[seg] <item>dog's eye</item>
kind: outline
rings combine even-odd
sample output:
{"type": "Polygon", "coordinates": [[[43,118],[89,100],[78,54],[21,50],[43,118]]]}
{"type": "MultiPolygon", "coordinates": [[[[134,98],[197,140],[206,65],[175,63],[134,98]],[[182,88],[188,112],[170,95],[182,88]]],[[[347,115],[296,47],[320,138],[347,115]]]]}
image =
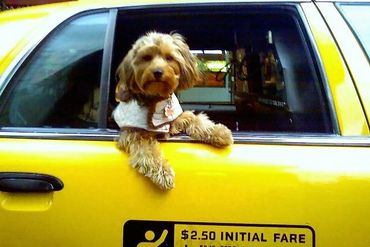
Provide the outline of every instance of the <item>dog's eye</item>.
{"type": "Polygon", "coordinates": [[[145,61],[151,61],[152,60],[152,56],[150,55],[144,55],[143,57],[142,55],[142,60],[145,61]]]}
{"type": "Polygon", "coordinates": [[[169,55],[167,55],[166,58],[167,61],[173,61],[174,60],[173,56],[169,55]]]}

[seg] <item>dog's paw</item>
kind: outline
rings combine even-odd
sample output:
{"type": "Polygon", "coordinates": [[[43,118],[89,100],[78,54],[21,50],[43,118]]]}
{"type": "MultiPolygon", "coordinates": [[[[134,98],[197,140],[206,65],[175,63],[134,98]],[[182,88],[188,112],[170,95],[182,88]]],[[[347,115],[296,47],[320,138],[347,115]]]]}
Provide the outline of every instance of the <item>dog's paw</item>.
{"type": "Polygon", "coordinates": [[[149,177],[151,176],[155,169],[155,167],[159,167],[160,165],[161,164],[157,161],[146,157],[143,158],[135,160],[131,160],[131,166],[136,169],[139,173],[149,177]]]}
{"type": "Polygon", "coordinates": [[[215,124],[211,132],[212,132],[209,142],[210,144],[216,147],[224,147],[233,144],[234,140],[233,141],[232,132],[227,127],[221,124],[215,124]]]}
{"type": "Polygon", "coordinates": [[[194,122],[194,120],[196,117],[192,111],[184,111],[180,116],[171,123],[169,132],[171,136],[172,135],[176,135],[185,132],[187,127],[188,127],[191,122],[194,122]]]}
{"type": "Polygon", "coordinates": [[[182,132],[182,128],[180,124],[176,122],[175,122],[171,124],[170,127],[169,134],[172,135],[177,135],[181,133],[182,132]]]}
{"type": "Polygon", "coordinates": [[[160,189],[167,190],[173,189],[175,185],[174,181],[175,183],[174,177],[175,179],[175,173],[173,169],[168,165],[163,165],[165,166],[160,167],[157,171],[153,172],[150,177],[153,182],[154,183],[159,186],[160,189]]]}

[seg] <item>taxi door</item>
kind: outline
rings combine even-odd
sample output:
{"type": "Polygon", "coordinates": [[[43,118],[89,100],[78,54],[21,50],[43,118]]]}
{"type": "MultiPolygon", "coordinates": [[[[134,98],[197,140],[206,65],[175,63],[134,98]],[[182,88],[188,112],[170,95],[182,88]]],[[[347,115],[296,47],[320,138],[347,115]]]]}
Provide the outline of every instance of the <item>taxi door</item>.
{"type": "MultiPolygon", "coordinates": [[[[169,191],[160,190],[129,165],[128,156],[116,147],[117,130],[109,129],[105,120],[109,118],[109,105],[101,103],[94,104],[96,97],[107,100],[108,85],[101,83],[102,74],[109,77],[107,53],[106,37],[112,37],[114,14],[105,12],[88,12],[70,19],[47,37],[11,78],[1,97],[0,167],[0,246],[168,246],[195,247],[248,246],[263,247],[368,246],[370,242],[368,234],[370,213],[368,213],[370,182],[368,126],[354,86],[338,49],[324,21],[313,3],[296,3],[312,40],[328,83],[338,123],[338,133],[332,135],[240,132],[234,129],[235,143],[229,147],[221,149],[190,141],[186,136],[180,136],[161,141],[162,152],[176,172],[176,187],[169,191]]],[[[209,17],[216,5],[211,5],[204,16],[209,17]]],[[[186,7],[187,14],[196,9],[186,7]]],[[[250,8],[254,4],[242,7],[250,8]]]]}

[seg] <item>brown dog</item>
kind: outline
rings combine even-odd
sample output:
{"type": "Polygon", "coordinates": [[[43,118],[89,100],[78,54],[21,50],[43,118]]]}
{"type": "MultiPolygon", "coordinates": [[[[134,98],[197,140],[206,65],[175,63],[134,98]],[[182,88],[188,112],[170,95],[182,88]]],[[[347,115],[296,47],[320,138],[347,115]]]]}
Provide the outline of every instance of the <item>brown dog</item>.
{"type": "Polygon", "coordinates": [[[188,134],[193,139],[207,143],[217,147],[223,147],[233,143],[231,131],[222,124],[215,124],[204,114],[195,115],[191,110],[183,112],[175,95],[178,91],[190,88],[200,80],[200,74],[197,68],[196,58],[191,54],[188,46],[181,35],[175,33],[171,34],[165,34],[154,32],[150,32],[136,41],[117,69],[117,76],[119,80],[116,89],[116,100],[120,102],[113,114],[115,120],[121,129],[118,146],[130,155],[130,164],[141,173],[148,177],[162,189],[170,189],[174,187],[174,179],[175,173],[163,156],[157,137],[184,133],[188,134]]]}

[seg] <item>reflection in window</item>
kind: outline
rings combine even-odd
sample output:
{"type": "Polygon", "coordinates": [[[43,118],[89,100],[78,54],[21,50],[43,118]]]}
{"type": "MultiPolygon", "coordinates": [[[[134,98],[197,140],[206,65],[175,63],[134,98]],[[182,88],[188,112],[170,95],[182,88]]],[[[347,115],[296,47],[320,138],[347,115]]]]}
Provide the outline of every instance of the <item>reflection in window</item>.
{"type": "Polygon", "coordinates": [[[227,57],[227,51],[217,50],[193,50],[192,53],[197,56],[198,60],[198,65],[199,69],[203,72],[204,77],[203,81],[199,83],[198,87],[225,87],[226,84],[225,79],[225,75],[227,71],[227,64],[228,66],[227,57]]]}
{"type": "Polygon", "coordinates": [[[97,111],[99,103],[99,87],[103,48],[107,23],[107,13],[101,13],[92,15],[80,17],[71,21],[61,28],[52,33],[25,64],[20,71],[10,83],[11,90],[7,90],[6,103],[1,110],[0,121],[1,125],[15,127],[72,127],[76,128],[95,127],[97,123],[97,111]]]}
{"type": "Polygon", "coordinates": [[[340,6],[344,15],[349,22],[351,26],[354,30],[356,35],[362,44],[367,55],[370,60],[370,4],[341,4],[340,6]]]}

